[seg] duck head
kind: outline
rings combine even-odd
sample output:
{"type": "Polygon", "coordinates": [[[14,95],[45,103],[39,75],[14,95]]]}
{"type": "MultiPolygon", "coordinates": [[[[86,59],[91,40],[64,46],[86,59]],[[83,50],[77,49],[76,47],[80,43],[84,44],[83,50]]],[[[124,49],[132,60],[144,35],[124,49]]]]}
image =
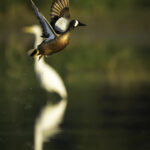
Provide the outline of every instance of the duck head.
{"type": "Polygon", "coordinates": [[[78,20],[74,20],[76,19],[72,20],[71,21],[69,25],[69,30],[73,30],[73,29],[78,27],[81,26],[85,26],[87,25],[82,23],[78,20]]]}

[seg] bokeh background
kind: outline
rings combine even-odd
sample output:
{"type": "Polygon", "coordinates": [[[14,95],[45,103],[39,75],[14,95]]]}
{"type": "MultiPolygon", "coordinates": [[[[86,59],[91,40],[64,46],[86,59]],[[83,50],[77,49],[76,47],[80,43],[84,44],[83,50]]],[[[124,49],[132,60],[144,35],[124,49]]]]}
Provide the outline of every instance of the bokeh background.
{"type": "MultiPolygon", "coordinates": [[[[150,0],[98,0],[70,0],[71,14],[73,18],[79,18],[82,22],[87,24],[87,27],[78,29],[73,31],[71,37],[70,44],[65,50],[50,57],[46,58],[46,62],[53,66],[63,78],[69,94],[67,110],[61,127],[62,133],[54,137],[51,142],[47,142],[44,146],[45,150],[51,149],[58,150],[131,150],[150,150],[150,0]]],[[[38,23],[33,11],[29,0],[2,0],[0,3],[0,149],[5,150],[33,150],[33,135],[35,119],[51,94],[47,94],[40,86],[35,76],[33,68],[33,60],[27,56],[26,51],[33,48],[34,40],[34,36],[23,33],[22,28],[28,26],[38,23]]],[[[34,0],[42,13],[49,19],[49,11],[52,0],[34,0]]]]}

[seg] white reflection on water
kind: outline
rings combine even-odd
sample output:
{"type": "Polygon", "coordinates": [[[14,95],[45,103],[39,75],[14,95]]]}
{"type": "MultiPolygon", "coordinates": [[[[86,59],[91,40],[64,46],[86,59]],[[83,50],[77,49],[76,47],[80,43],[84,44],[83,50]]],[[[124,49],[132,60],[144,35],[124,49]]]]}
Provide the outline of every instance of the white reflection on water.
{"type": "Polygon", "coordinates": [[[46,141],[48,137],[48,139],[49,139],[55,135],[60,131],[59,126],[63,119],[63,116],[67,105],[67,101],[66,100],[62,100],[57,104],[53,105],[49,104],[45,107],[43,109],[41,113],[39,118],[37,120],[35,126],[35,135],[34,133],[35,141],[35,150],[42,150],[44,141],[46,141]]]}
{"type": "MultiPolygon", "coordinates": [[[[52,104],[48,103],[42,110],[39,117],[38,116],[37,120],[35,124],[34,141],[34,149],[37,150],[42,150],[43,148],[43,143],[48,139],[49,139],[60,131],[59,126],[61,123],[63,119],[64,113],[66,109],[67,103],[67,92],[65,87],[63,81],[57,72],[49,65],[44,61],[44,58],[39,59],[37,56],[34,61],[34,67],[36,75],[42,87],[48,92],[55,92],[61,96],[59,97],[63,98],[56,104],[52,104]]],[[[35,36],[35,43],[34,45],[35,47],[42,42],[42,38],[40,37],[42,34],[41,28],[39,26],[35,25],[33,26],[24,28],[25,32],[34,34],[35,36]]]]}

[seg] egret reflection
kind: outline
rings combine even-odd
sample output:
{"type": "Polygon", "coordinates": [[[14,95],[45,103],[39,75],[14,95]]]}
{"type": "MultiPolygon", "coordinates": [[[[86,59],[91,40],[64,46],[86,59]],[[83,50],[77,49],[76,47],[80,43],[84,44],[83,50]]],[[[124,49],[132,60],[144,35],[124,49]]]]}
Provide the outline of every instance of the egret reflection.
{"type": "Polygon", "coordinates": [[[63,119],[64,113],[67,105],[67,101],[66,100],[62,100],[57,104],[53,105],[49,104],[43,108],[41,113],[39,117],[36,122],[35,127],[34,139],[35,145],[35,150],[42,150],[43,148],[43,143],[55,135],[60,132],[59,126],[61,123],[63,119]]]}
{"type": "MultiPolygon", "coordinates": [[[[44,61],[44,57],[39,60],[38,55],[34,60],[34,69],[37,77],[43,89],[44,89],[48,92],[54,92],[58,94],[61,98],[59,102],[57,104],[53,104],[49,102],[47,104],[44,108],[42,108],[40,115],[37,117],[35,125],[34,140],[34,149],[37,150],[42,150],[43,148],[43,143],[48,139],[49,139],[55,135],[60,132],[59,126],[61,123],[63,119],[64,114],[67,104],[67,92],[65,87],[63,81],[57,72],[49,65],[44,61]]],[[[34,25],[34,26],[24,28],[24,31],[35,35],[35,42],[34,46],[36,47],[42,40],[41,36],[42,32],[40,27],[38,25],[34,25]]]]}

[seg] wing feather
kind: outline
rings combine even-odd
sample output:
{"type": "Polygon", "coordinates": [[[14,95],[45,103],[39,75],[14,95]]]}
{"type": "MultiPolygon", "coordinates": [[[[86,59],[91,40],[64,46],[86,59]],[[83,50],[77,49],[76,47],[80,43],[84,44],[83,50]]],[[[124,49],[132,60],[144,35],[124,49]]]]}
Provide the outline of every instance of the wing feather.
{"type": "Polygon", "coordinates": [[[67,6],[68,6],[67,2],[68,1],[64,0],[64,5],[67,6]]]}
{"type": "Polygon", "coordinates": [[[63,9],[63,7],[61,1],[58,0],[58,3],[61,9],[63,9]]]}
{"type": "Polygon", "coordinates": [[[70,18],[69,5],[69,0],[53,0],[52,2],[51,11],[50,9],[50,14],[51,20],[52,20],[57,17],[58,18],[65,17],[66,18],[70,18]],[[54,12],[56,13],[53,13],[54,12]]]}
{"type": "Polygon", "coordinates": [[[52,7],[52,13],[54,11],[58,13],[60,12],[60,10],[56,5],[53,9],[52,7]]]}
{"type": "Polygon", "coordinates": [[[41,14],[36,6],[32,0],[31,1],[31,3],[34,11],[39,21],[43,31],[43,33],[42,37],[47,38],[47,41],[50,40],[54,39],[56,35],[55,32],[52,27],[48,22],[45,17],[41,14]]]}
{"type": "Polygon", "coordinates": [[[63,0],[61,2],[62,5],[64,9],[65,8],[65,4],[63,0]]]}

